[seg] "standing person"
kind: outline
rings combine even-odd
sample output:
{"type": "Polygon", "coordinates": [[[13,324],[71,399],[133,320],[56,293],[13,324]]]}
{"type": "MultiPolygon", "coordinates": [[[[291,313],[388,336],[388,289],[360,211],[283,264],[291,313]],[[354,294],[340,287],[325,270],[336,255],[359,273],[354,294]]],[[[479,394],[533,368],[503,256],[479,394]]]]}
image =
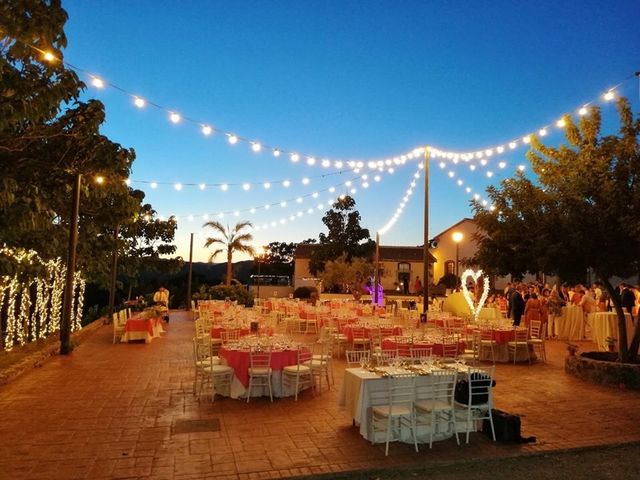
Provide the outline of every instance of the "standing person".
{"type": "Polygon", "coordinates": [[[161,286],[155,293],[153,297],[154,303],[162,307],[163,314],[163,318],[168,324],[169,320],[168,310],[169,298],[169,291],[161,286]]]}
{"type": "Polygon", "coordinates": [[[508,290],[507,290],[505,295],[507,302],[507,317],[509,318],[513,318],[513,304],[512,302],[514,294],[515,293],[517,288],[517,284],[513,283],[515,284],[509,284],[508,290]]]}
{"type": "Polygon", "coordinates": [[[560,297],[557,288],[554,286],[552,290],[547,303],[548,317],[547,333],[550,338],[557,336],[558,324],[557,319],[561,318],[562,312],[562,306],[564,305],[564,301],[560,297]]]}
{"type": "Polygon", "coordinates": [[[415,295],[419,295],[422,294],[423,289],[421,281],[419,276],[416,276],[416,278],[414,284],[414,293],[415,295]]]}
{"type": "Polygon", "coordinates": [[[525,309],[525,302],[522,295],[523,287],[519,286],[515,289],[511,299],[512,310],[513,316],[513,326],[519,326],[520,324],[521,318],[524,313],[525,309]]]}
{"type": "Polygon", "coordinates": [[[531,321],[541,321],[544,326],[545,321],[542,314],[542,306],[540,301],[536,293],[530,293],[530,295],[526,302],[524,311],[525,323],[526,326],[529,327],[531,321]]]}

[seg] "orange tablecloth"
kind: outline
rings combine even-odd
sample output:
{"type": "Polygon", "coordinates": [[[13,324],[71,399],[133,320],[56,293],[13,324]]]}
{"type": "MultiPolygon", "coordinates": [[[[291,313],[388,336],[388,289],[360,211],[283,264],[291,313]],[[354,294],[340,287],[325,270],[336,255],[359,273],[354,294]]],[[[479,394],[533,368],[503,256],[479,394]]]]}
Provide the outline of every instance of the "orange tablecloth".
{"type": "MultiPolygon", "coordinates": [[[[226,360],[227,365],[234,369],[236,378],[247,388],[249,384],[248,368],[250,367],[250,352],[247,350],[235,350],[222,347],[219,351],[218,355],[226,360]]],[[[271,368],[275,371],[281,371],[284,367],[297,364],[297,350],[281,350],[277,351],[273,350],[271,360],[271,368]]]]}

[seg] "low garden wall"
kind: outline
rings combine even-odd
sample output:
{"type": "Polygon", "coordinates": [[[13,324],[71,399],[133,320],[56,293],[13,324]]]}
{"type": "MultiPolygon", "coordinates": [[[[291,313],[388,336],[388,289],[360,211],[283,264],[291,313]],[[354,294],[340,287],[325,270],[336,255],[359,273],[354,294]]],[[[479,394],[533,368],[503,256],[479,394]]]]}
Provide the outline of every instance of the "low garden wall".
{"type": "Polygon", "coordinates": [[[617,362],[617,353],[603,352],[585,352],[579,355],[568,356],[565,361],[565,370],[568,374],[589,382],[596,384],[625,389],[640,390],[640,364],[629,364],[617,362]]]}

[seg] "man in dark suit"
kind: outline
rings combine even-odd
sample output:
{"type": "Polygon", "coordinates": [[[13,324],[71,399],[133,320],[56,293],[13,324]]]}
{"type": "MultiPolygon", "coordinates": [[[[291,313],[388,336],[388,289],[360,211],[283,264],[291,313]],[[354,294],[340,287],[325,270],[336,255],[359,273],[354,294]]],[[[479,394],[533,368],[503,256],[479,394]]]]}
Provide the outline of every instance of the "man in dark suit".
{"type": "Polygon", "coordinates": [[[520,324],[521,318],[524,313],[525,309],[525,303],[524,299],[522,295],[523,286],[518,286],[515,290],[512,296],[511,303],[512,303],[513,323],[514,326],[519,326],[520,324]]]}
{"type": "Polygon", "coordinates": [[[626,283],[622,283],[619,288],[620,288],[621,305],[623,310],[626,310],[630,315],[633,320],[633,309],[635,305],[635,296],[633,292],[630,288],[626,283]]]}

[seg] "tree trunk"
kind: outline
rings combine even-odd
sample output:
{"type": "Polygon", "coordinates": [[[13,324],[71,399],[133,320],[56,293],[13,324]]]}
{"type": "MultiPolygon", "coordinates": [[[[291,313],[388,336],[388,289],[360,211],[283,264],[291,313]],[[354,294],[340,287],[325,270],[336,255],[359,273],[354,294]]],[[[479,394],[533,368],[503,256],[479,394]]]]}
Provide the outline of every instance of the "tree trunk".
{"type": "MultiPolygon", "coordinates": [[[[631,361],[631,356],[635,359],[635,355],[631,355],[628,347],[628,342],[626,328],[626,322],[624,313],[622,309],[620,296],[608,279],[601,275],[597,275],[599,276],[613,303],[618,319],[618,324],[619,362],[627,363],[631,361]]],[[[637,325],[634,336],[634,342],[638,334],[637,325]]],[[[637,342],[636,344],[636,353],[637,351],[637,342]]]]}
{"type": "Polygon", "coordinates": [[[226,285],[230,285],[231,283],[233,271],[232,273],[232,250],[230,249],[228,250],[227,259],[227,268],[226,281],[226,285]]]}

